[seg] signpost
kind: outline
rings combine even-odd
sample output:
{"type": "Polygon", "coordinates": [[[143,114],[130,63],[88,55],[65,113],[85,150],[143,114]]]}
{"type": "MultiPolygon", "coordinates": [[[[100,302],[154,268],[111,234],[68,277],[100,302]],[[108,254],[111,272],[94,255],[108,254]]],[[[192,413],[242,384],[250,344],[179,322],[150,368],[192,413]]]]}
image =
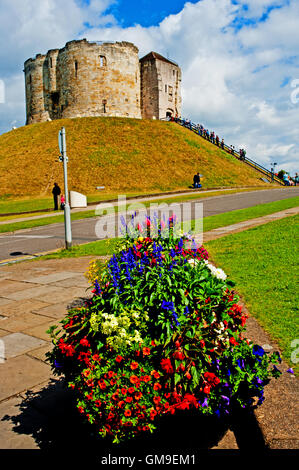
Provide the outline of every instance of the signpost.
{"type": "Polygon", "coordinates": [[[65,201],[64,212],[65,234],[65,243],[66,249],[71,248],[72,244],[71,220],[70,213],[69,196],[68,192],[67,169],[67,165],[68,159],[66,151],[66,146],[65,129],[63,126],[59,132],[58,138],[60,153],[59,161],[63,162],[64,176],[64,183],[65,201]]]}

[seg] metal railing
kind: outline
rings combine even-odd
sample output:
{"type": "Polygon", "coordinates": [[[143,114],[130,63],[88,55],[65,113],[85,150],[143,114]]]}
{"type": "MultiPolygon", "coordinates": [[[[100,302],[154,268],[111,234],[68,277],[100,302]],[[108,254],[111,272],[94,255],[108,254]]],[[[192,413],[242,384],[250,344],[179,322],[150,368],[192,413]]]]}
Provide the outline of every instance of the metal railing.
{"type": "Polygon", "coordinates": [[[188,129],[194,132],[198,135],[216,146],[221,149],[234,156],[240,160],[261,173],[269,179],[270,181],[274,181],[279,184],[284,186],[284,182],[270,171],[264,167],[253,160],[245,156],[241,156],[239,152],[231,147],[222,142],[218,141],[218,145],[215,139],[211,141],[211,137],[205,137],[202,132],[204,130],[199,127],[200,126],[195,124],[190,121],[183,120],[179,118],[168,117],[159,119],[163,121],[168,121],[175,122],[188,129]]]}

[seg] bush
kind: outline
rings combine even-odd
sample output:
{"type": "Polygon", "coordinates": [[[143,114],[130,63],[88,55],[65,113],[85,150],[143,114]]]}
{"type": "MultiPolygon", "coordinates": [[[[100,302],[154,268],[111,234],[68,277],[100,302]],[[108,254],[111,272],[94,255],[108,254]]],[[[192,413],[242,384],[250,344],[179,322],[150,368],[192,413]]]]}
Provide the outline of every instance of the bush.
{"type": "Polygon", "coordinates": [[[277,377],[280,373],[274,364],[281,360],[278,353],[268,356],[260,346],[254,344],[244,337],[246,317],[232,288],[233,284],[221,269],[216,268],[208,262],[208,254],[202,246],[198,247],[190,237],[178,235],[174,228],[173,219],[169,220],[167,227],[148,218],[143,228],[138,225],[137,231],[127,229],[127,234],[94,283],[93,296],[84,306],[70,310],[62,323],[62,330],[57,332],[55,327],[50,328],[54,346],[48,357],[55,374],[65,376],[68,386],[77,393],[77,406],[80,413],[95,426],[101,436],[111,435],[113,442],[120,442],[143,432],[154,432],[161,416],[191,409],[198,413],[229,416],[232,409],[257,407],[264,401],[263,391],[271,376],[277,377]]]}

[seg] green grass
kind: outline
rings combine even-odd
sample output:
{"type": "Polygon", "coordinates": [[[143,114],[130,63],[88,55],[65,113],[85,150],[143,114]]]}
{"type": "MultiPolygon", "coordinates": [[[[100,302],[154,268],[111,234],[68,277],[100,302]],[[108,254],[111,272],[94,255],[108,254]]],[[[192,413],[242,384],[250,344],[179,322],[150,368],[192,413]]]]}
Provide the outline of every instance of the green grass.
{"type": "Polygon", "coordinates": [[[266,186],[261,180],[261,174],[235,158],[234,159],[211,143],[175,123],[141,119],[102,117],[80,118],[55,120],[22,127],[0,135],[0,195],[7,200],[13,196],[17,197],[32,196],[50,197],[54,180],[63,188],[63,172],[62,165],[58,160],[58,132],[63,125],[66,130],[68,161],[68,175],[69,189],[88,194],[96,193],[96,186],[105,186],[105,193],[134,193],[186,189],[192,182],[194,173],[198,171],[204,175],[203,182],[205,188],[226,187],[266,186]]]}
{"type": "Polygon", "coordinates": [[[281,349],[283,357],[298,374],[299,370],[299,364],[293,364],[290,359],[292,351],[291,342],[299,337],[299,323],[298,306],[299,302],[298,287],[298,228],[299,216],[293,216],[282,220],[274,221],[263,226],[258,227],[212,241],[205,244],[212,260],[228,274],[236,283],[236,289],[242,296],[250,312],[281,349]]]}
{"type": "Polygon", "coordinates": [[[262,204],[255,206],[243,209],[236,210],[216,215],[205,217],[203,221],[203,228],[204,232],[209,231],[213,229],[238,223],[247,220],[263,216],[291,208],[299,206],[299,197],[294,197],[283,200],[262,204]]]}
{"type": "Polygon", "coordinates": [[[74,246],[68,250],[64,249],[58,251],[41,257],[38,259],[53,259],[70,258],[86,256],[103,256],[112,255],[115,249],[115,247],[119,239],[115,238],[116,239],[111,239],[101,240],[81,245],[74,246]]]}

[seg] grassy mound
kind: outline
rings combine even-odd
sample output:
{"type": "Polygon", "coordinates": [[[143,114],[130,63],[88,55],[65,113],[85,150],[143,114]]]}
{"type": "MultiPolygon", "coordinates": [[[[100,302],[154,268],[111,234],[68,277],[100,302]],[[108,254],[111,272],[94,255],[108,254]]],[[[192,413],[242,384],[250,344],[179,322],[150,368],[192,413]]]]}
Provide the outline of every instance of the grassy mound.
{"type": "Polygon", "coordinates": [[[63,186],[63,165],[58,162],[58,131],[63,125],[66,129],[67,141],[67,150],[69,158],[69,189],[93,194],[98,186],[105,186],[107,192],[162,191],[188,188],[193,180],[193,174],[198,171],[204,176],[202,183],[204,188],[227,186],[263,186],[259,174],[223,151],[196,135],[174,123],[123,118],[107,118],[95,117],[58,120],[22,127],[0,135],[0,193],[3,197],[50,194],[54,180],[63,186]]]}

